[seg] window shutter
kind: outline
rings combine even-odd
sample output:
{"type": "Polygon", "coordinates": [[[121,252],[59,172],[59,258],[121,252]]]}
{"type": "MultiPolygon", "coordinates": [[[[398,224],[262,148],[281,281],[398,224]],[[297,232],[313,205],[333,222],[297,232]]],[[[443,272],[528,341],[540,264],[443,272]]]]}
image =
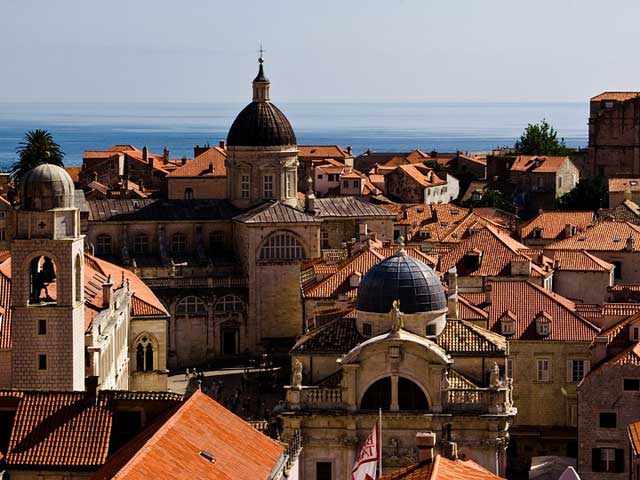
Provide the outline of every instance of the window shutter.
{"type": "Polygon", "coordinates": [[[567,383],[571,383],[573,381],[572,372],[572,360],[567,360],[567,370],[566,379],[567,383]]]}
{"type": "Polygon", "coordinates": [[[624,449],[616,449],[615,452],[615,460],[616,472],[620,473],[625,471],[624,470],[624,449]]]}
{"type": "Polygon", "coordinates": [[[593,448],[592,451],[592,471],[594,472],[598,472],[602,471],[601,468],[601,449],[599,448],[593,448]]]}

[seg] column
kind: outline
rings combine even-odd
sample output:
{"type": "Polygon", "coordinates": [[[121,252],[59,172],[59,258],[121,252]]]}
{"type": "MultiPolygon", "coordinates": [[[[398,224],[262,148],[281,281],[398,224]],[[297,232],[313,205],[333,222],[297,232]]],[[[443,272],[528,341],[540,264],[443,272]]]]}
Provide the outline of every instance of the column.
{"type": "Polygon", "coordinates": [[[391,375],[391,403],[390,410],[395,412],[399,411],[398,396],[398,384],[399,380],[398,375],[391,375]]]}

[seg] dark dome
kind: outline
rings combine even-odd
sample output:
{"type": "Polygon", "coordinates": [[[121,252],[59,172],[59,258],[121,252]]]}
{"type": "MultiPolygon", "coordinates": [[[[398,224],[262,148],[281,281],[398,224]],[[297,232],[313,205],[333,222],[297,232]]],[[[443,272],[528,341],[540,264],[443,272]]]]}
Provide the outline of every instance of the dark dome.
{"type": "Polygon", "coordinates": [[[429,266],[401,251],[371,268],[362,279],[358,288],[357,310],[365,312],[380,313],[388,313],[392,308],[392,304],[395,299],[400,300],[400,311],[409,314],[446,309],[446,298],[442,284],[439,278],[429,266]]]}
{"type": "Polygon", "coordinates": [[[297,141],[291,125],[285,115],[274,105],[270,102],[254,102],[248,105],[238,114],[229,131],[227,141],[227,146],[269,146],[296,145],[297,141]]]}
{"type": "Polygon", "coordinates": [[[41,211],[59,208],[74,208],[74,191],[75,189],[73,181],[64,168],[51,164],[44,163],[37,166],[25,173],[20,180],[20,192],[21,208],[25,210],[32,210],[41,211]]]}

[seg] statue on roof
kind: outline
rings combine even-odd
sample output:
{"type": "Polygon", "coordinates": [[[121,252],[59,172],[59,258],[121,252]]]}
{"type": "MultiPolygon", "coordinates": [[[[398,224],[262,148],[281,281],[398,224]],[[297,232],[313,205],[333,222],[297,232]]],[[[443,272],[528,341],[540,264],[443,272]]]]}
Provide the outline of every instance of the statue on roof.
{"type": "Polygon", "coordinates": [[[400,310],[400,300],[394,300],[392,306],[392,310],[391,308],[390,314],[392,321],[392,330],[397,333],[399,330],[404,328],[404,322],[403,318],[404,314],[400,310]]]}

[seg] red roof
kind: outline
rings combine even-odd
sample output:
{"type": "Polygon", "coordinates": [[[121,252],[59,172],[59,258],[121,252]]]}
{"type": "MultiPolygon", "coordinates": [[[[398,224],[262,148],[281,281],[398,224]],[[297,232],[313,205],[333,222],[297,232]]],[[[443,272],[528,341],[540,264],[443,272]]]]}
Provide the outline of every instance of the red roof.
{"type": "Polygon", "coordinates": [[[350,156],[345,149],[337,145],[298,145],[298,156],[305,158],[320,158],[324,159],[331,158],[346,158],[350,156]]]}
{"type": "Polygon", "coordinates": [[[640,227],[628,222],[608,222],[600,222],[571,237],[553,243],[545,248],[552,249],[565,249],[595,251],[618,251],[627,249],[627,240],[631,238],[633,251],[640,251],[640,227]]]}
{"type": "Polygon", "coordinates": [[[404,468],[390,474],[383,475],[379,480],[500,480],[502,477],[497,476],[478,464],[471,460],[451,460],[438,454],[433,461],[428,463],[424,462],[418,463],[404,468]]]}
{"type": "Polygon", "coordinates": [[[509,339],[518,340],[526,340],[592,341],[598,332],[600,328],[577,314],[575,305],[572,301],[528,281],[493,281],[491,285],[491,304],[485,304],[485,293],[465,293],[461,294],[474,304],[484,309],[489,314],[488,329],[497,333],[501,333],[500,319],[509,310],[515,317],[515,333],[509,339]],[[551,333],[544,337],[537,334],[535,320],[542,312],[551,318],[551,333]]]}
{"type": "Polygon", "coordinates": [[[511,171],[527,172],[534,173],[555,173],[561,168],[565,161],[569,161],[569,157],[565,156],[539,156],[521,155],[516,158],[511,168],[511,171]]]}
{"type": "Polygon", "coordinates": [[[92,476],[93,480],[111,479],[146,480],[155,478],[224,479],[267,479],[284,452],[284,447],[260,432],[203,393],[197,391],[168,418],[156,423],[150,432],[144,432],[116,452],[101,469],[92,476]],[[216,461],[209,461],[201,452],[210,454],[216,461]]]}
{"type": "Polygon", "coordinates": [[[577,232],[581,232],[595,223],[595,216],[593,212],[576,211],[552,211],[548,212],[542,212],[521,227],[520,232],[521,238],[531,238],[535,230],[540,229],[540,238],[545,239],[554,239],[558,240],[564,237],[565,228],[568,225],[575,227],[577,232]]]}
{"type": "Polygon", "coordinates": [[[631,99],[640,96],[640,92],[604,92],[591,98],[591,101],[597,101],[610,100],[623,101],[631,99]]]}
{"type": "Polygon", "coordinates": [[[226,158],[226,151],[219,147],[212,147],[207,150],[185,164],[168,174],[168,178],[181,177],[226,177],[227,173],[225,164],[226,158]],[[210,170],[213,166],[213,171],[210,170]]]}

